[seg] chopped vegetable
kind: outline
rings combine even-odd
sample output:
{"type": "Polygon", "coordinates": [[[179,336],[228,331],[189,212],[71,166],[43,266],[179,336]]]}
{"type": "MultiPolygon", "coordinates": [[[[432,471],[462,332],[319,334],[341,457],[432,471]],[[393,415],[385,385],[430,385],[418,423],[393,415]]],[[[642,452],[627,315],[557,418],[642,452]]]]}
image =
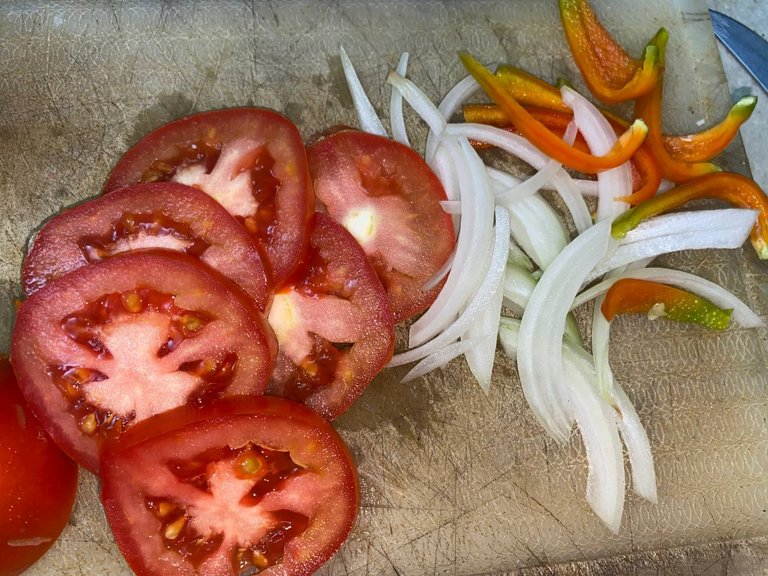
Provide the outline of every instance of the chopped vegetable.
{"type": "Polygon", "coordinates": [[[665,317],[675,321],[698,324],[711,329],[722,330],[728,327],[732,311],[721,309],[708,300],[688,291],[661,283],[641,279],[623,278],[614,283],[605,295],[601,310],[606,319],[611,321],[616,315],[646,313],[652,318],[665,317]]]}
{"type": "Polygon", "coordinates": [[[602,25],[587,0],[560,0],[559,5],[563,28],[574,58],[590,90],[597,98],[606,103],[612,104],[634,99],[647,93],[653,88],[660,74],[659,63],[659,49],[651,42],[646,46],[643,60],[633,59],[602,25]]]}

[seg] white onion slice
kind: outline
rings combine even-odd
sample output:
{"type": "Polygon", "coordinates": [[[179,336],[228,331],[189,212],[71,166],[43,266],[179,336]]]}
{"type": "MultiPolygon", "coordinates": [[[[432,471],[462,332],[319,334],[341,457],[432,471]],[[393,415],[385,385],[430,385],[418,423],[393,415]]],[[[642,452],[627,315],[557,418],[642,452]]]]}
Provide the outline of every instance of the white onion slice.
{"type": "Polygon", "coordinates": [[[444,201],[440,201],[440,205],[447,214],[456,215],[461,215],[461,202],[458,200],[446,200],[444,201]]]}
{"type": "Polygon", "coordinates": [[[400,382],[408,382],[424,375],[436,369],[444,367],[452,360],[465,353],[473,347],[483,344],[485,340],[491,339],[495,346],[496,335],[495,334],[485,337],[466,339],[449,344],[442,349],[422,359],[408,371],[400,382]]]}
{"type": "Polygon", "coordinates": [[[343,69],[360,125],[361,129],[366,132],[386,137],[387,133],[382,122],[365,92],[361,84],[355,69],[343,46],[339,46],[340,56],[343,69]]]}
{"type": "MultiPolygon", "coordinates": [[[[445,129],[447,134],[482,141],[497,147],[519,158],[537,169],[541,169],[550,159],[524,138],[496,127],[472,123],[448,124],[445,129]]],[[[584,231],[592,225],[592,220],[587,205],[570,176],[561,168],[551,180],[569,211],[578,231],[584,231]]]]}
{"type": "MultiPolygon", "coordinates": [[[[450,120],[459,108],[469,96],[479,89],[479,85],[470,74],[457,83],[454,87],[450,89],[438,106],[438,110],[446,121],[450,120]]],[[[438,135],[434,132],[430,131],[427,138],[425,153],[425,160],[430,164],[438,144],[438,135]]]]}
{"type": "Polygon", "coordinates": [[[566,319],[570,305],[583,281],[595,265],[611,251],[616,243],[610,235],[610,221],[604,220],[582,233],[567,246],[545,271],[533,292],[523,315],[517,361],[522,388],[526,398],[535,416],[551,436],[558,441],[565,442],[569,435],[571,420],[565,403],[567,399],[559,397],[563,382],[562,357],[562,342],[566,319]]]}
{"type": "Polygon", "coordinates": [[[435,134],[441,135],[447,123],[434,104],[418,86],[395,71],[390,71],[387,77],[387,83],[400,92],[402,96],[435,134]]]}
{"type": "Polygon", "coordinates": [[[671,285],[697,294],[723,309],[732,309],[732,319],[740,325],[746,328],[759,328],[765,326],[765,322],[742,301],[726,289],[715,283],[694,274],[683,271],[654,267],[637,270],[631,270],[605,280],[580,293],[573,302],[572,308],[579,306],[605,293],[616,281],[626,278],[633,278],[652,281],[671,285]]]}
{"type": "MultiPolygon", "coordinates": [[[[618,140],[615,132],[606,118],[592,103],[569,87],[563,86],[561,90],[563,103],[573,110],[574,121],[593,155],[601,156],[609,152],[618,140]]],[[[616,197],[629,196],[632,192],[632,175],[630,163],[627,161],[618,167],[598,173],[598,200],[597,219],[601,220],[607,218],[612,219],[624,212],[630,207],[627,203],[615,200],[616,197]]]]}
{"type": "Polygon", "coordinates": [[[446,138],[443,144],[451,155],[453,162],[457,169],[461,193],[462,219],[455,251],[454,262],[444,286],[431,306],[409,329],[409,348],[423,344],[445,329],[460,313],[485,275],[490,261],[492,244],[494,205],[486,170],[480,158],[465,139],[458,142],[446,138]]]}
{"type": "Polygon", "coordinates": [[[657,503],[657,488],[653,457],[648,436],[633,405],[619,384],[615,382],[613,392],[614,401],[620,413],[616,415],[618,428],[622,439],[626,447],[631,467],[633,489],[641,497],[653,503],[657,503]]]}
{"type": "Polygon", "coordinates": [[[597,381],[598,392],[605,401],[612,403],[614,383],[614,379],[609,358],[610,328],[610,323],[602,313],[601,308],[604,298],[603,294],[596,299],[593,311],[592,326],[592,351],[597,381]]]}
{"type": "Polygon", "coordinates": [[[642,259],[678,251],[696,249],[733,249],[740,248],[748,237],[756,219],[757,211],[745,209],[720,209],[683,212],[661,215],[643,222],[636,228],[628,233],[617,250],[598,264],[585,281],[590,282],[609,271],[642,259]]]}
{"type": "MultiPolygon", "coordinates": [[[[508,207],[510,212],[512,235],[521,247],[534,261],[542,269],[546,269],[568,243],[569,239],[566,229],[556,211],[540,195],[534,194],[508,207]]],[[[497,169],[489,168],[488,172],[495,189],[502,188],[507,189],[518,179],[497,169]]]]}
{"type": "Polygon", "coordinates": [[[506,210],[498,207],[495,211],[496,225],[494,229],[493,247],[487,273],[483,275],[482,282],[457,319],[435,337],[419,347],[415,348],[394,356],[388,365],[389,367],[401,365],[421,359],[441,349],[464,334],[470,326],[490,304],[494,295],[494,290],[499,284],[502,279],[509,250],[509,218],[506,210]]]}
{"type": "MultiPolygon", "coordinates": [[[[406,129],[403,111],[403,100],[401,91],[394,89],[391,90],[390,103],[390,122],[393,139],[407,146],[411,146],[406,129]]],[[[409,54],[405,51],[401,56],[397,66],[396,71],[399,75],[405,77],[407,73],[409,54]]]]}

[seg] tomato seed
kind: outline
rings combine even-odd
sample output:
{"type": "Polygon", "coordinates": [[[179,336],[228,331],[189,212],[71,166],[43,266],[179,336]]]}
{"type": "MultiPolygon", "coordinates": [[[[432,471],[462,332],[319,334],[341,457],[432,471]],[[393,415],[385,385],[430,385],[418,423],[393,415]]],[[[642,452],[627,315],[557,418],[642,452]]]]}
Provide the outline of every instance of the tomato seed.
{"type": "Polygon", "coordinates": [[[163,533],[165,538],[169,540],[173,540],[177,539],[186,525],[187,521],[187,516],[182,516],[173,522],[167,525],[163,533]]]}
{"type": "Polygon", "coordinates": [[[143,307],[143,302],[141,298],[137,293],[133,292],[127,292],[122,294],[121,298],[124,309],[128,312],[133,313],[137,313],[141,311],[143,307]]]}
{"type": "Polygon", "coordinates": [[[94,435],[98,427],[97,419],[95,413],[91,412],[80,421],[80,426],[84,433],[88,435],[94,435]]]}
{"type": "Polygon", "coordinates": [[[157,506],[157,513],[160,518],[165,518],[171,514],[171,513],[177,509],[176,505],[166,501],[161,501],[157,506]]]}

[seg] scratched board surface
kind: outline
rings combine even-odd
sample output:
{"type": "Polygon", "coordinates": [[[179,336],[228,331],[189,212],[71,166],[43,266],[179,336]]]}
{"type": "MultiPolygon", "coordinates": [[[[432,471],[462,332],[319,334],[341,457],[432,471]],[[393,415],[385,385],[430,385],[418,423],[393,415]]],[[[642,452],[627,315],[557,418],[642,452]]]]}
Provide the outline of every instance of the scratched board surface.
{"type": "MultiPolygon", "coordinates": [[[[591,515],[584,498],[585,456],[577,434],[565,448],[548,441],[525,407],[513,364],[498,354],[492,389],[487,397],[471,382],[463,361],[408,385],[398,383],[402,369],[382,374],[337,425],[360,465],[363,509],[350,540],[321,573],[366,575],[497,574],[544,566],[557,573],[650,572],[677,573],[742,553],[759,563],[768,533],[768,356],[765,331],[730,330],[722,335],[634,317],[616,322],[612,342],[613,370],[637,406],[655,450],[660,502],[654,506],[629,495],[620,534],[612,535],[591,515]]],[[[12,300],[19,296],[19,268],[28,236],[41,221],[66,206],[98,193],[106,174],[124,150],[150,129],[192,112],[235,105],[256,105],[278,109],[293,119],[305,137],[335,124],[356,124],[336,52],[342,43],[359,69],[362,81],[386,121],[389,92],[382,81],[403,50],[411,53],[410,76],[435,100],[464,75],[455,54],[466,48],[485,62],[510,62],[552,81],[562,76],[582,87],[568,54],[554,1],[505,0],[477,2],[121,2],[1,3],[0,12],[0,189],[4,214],[0,223],[0,349],[7,350],[12,322],[12,300]]],[[[607,25],[635,55],[660,25],[671,31],[665,100],[667,129],[683,133],[716,121],[728,109],[729,97],[703,2],[621,0],[594,4],[607,25]]],[[[98,482],[84,472],[75,513],[59,542],[30,575],[130,574],[113,543],[98,503],[98,482]]],[[[765,318],[768,313],[766,268],[746,249],[670,256],[663,263],[701,274],[730,288],[765,318]]],[[[737,142],[722,161],[731,169],[745,171],[743,148],[737,142]]],[[[414,124],[412,139],[421,145],[426,132],[414,124]]]]}

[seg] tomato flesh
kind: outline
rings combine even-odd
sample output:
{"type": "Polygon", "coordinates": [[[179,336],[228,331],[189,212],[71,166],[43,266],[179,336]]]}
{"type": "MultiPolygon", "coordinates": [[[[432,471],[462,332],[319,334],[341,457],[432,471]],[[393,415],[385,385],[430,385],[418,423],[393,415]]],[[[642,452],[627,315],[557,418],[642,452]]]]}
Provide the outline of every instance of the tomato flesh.
{"type": "Polygon", "coordinates": [[[169,251],[143,252],[123,254],[76,270],[50,283],[27,299],[20,308],[12,340],[12,358],[17,369],[22,390],[52,436],[78,463],[96,471],[101,448],[119,437],[133,424],[157,413],[185,404],[200,406],[220,396],[263,393],[272,367],[276,347],[272,333],[261,313],[243,293],[189,256],[169,251]]]}
{"type": "Polygon", "coordinates": [[[36,236],[25,260],[22,275],[25,293],[29,296],[53,280],[76,269],[129,251],[159,248],[179,251],[194,257],[239,285],[263,311],[269,302],[270,283],[266,260],[258,244],[217,202],[201,191],[174,182],[130,186],[68,209],[47,222],[36,236]]]}
{"type": "Polygon", "coordinates": [[[269,319],[278,340],[279,350],[268,393],[305,403],[327,418],[332,419],[342,413],[363,391],[391,357],[394,343],[394,321],[387,295],[360,246],[346,230],[326,215],[317,213],[311,236],[309,254],[304,263],[274,297],[269,319]]]}
{"type": "Polygon", "coordinates": [[[241,108],[202,113],[172,122],[147,135],[124,155],[115,167],[105,186],[106,193],[124,186],[141,182],[176,182],[200,189],[214,198],[252,234],[265,248],[276,283],[281,283],[298,264],[306,248],[309,222],[315,206],[303,143],[297,129],[288,119],[273,111],[253,108],[241,108]]]}
{"type": "Polygon", "coordinates": [[[74,503],[77,485],[78,470],[76,465],[52,442],[26,404],[18,387],[8,360],[0,357],[0,573],[4,576],[16,576],[33,564],[51,547],[67,523],[74,503]]]}
{"type": "Polygon", "coordinates": [[[360,243],[386,289],[391,302],[396,322],[403,321],[425,310],[436,298],[440,285],[426,292],[423,287],[440,269],[452,253],[455,243],[455,233],[451,217],[441,208],[440,201],[447,199],[441,183],[420,156],[406,146],[382,137],[350,130],[342,130],[320,140],[308,149],[308,158],[317,198],[327,210],[329,215],[344,226],[360,243]]]}
{"type": "Polygon", "coordinates": [[[284,399],[267,397],[221,399],[195,411],[184,406],[137,424],[104,454],[102,466],[102,500],[117,543],[133,570],[141,576],[280,574],[287,576],[312,573],[339,548],[353,524],[359,502],[356,469],[342,440],[324,420],[304,406],[284,399]]]}

